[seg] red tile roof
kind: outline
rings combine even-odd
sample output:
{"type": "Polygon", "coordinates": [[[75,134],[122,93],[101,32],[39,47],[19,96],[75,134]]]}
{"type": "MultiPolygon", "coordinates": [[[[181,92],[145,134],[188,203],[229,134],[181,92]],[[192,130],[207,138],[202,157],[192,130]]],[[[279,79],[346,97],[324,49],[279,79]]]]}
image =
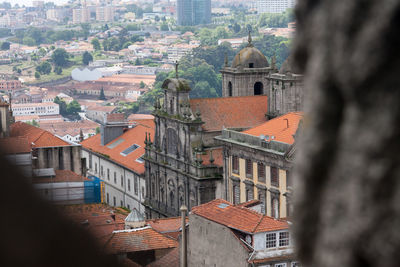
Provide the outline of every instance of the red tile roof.
{"type": "Polygon", "coordinates": [[[194,207],[191,212],[195,214],[215,222],[226,226],[233,229],[248,233],[252,233],[274,231],[288,229],[288,224],[286,221],[278,220],[241,206],[236,206],[229,202],[222,199],[217,199],[210,202],[194,207]]]}
{"type": "Polygon", "coordinates": [[[7,137],[9,138],[4,138],[0,139],[0,149],[6,154],[15,154],[30,153],[31,151],[31,146],[27,138],[25,137],[7,137]]]}
{"type": "MultiPolygon", "coordinates": [[[[149,225],[155,230],[161,233],[173,238],[177,240],[179,235],[180,235],[181,229],[181,217],[173,217],[171,218],[165,218],[148,220],[145,222],[149,225]]],[[[186,223],[188,223],[188,218],[186,218],[186,223]]]]}
{"type": "Polygon", "coordinates": [[[129,230],[123,230],[118,232],[114,232],[109,238],[106,242],[104,246],[107,252],[111,254],[116,254],[132,252],[154,250],[173,248],[178,247],[179,243],[171,238],[165,236],[159,233],[150,227],[145,227],[129,230]]]}
{"type": "Polygon", "coordinates": [[[209,98],[190,99],[190,105],[193,112],[200,111],[202,120],[206,123],[202,126],[205,131],[220,131],[224,128],[249,128],[261,124],[266,121],[267,105],[268,107],[267,96],[243,96],[241,97],[209,98]]]}
{"type": "Polygon", "coordinates": [[[134,171],[139,174],[144,173],[145,169],[144,164],[136,161],[139,158],[145,153],[145,146],[144,142],[146,133],[147,132],[151,134],[153,141],[154,133],[154,120],[141,120],[134,128],[128,129],[119,137],[113,140],[104,146],[101,145],[101,138],[100,134],[91,137],[81,142],[82,147],[97,153],[109,156],[109,158],[117,163],[122,165],[134,171]],[[134,144],[140,145],[137,149],[128,155],[126,156],[121,155],[120,153],[134,144]],[[125,140],[112,149],[107,146],[120,139],[125,140]]]}
{"type": "Polygon", "coordinates": [[[212,153],[214,160],[213,164],[222,167],[223,165],[223,153],[222,148],[216,148],[214,149],[207,149],[205,154],[201,155],[203,161],[202,165],[208,166],[206,165],[211,165],[210,160],[210,151],[212,150],[212,153]]]}
{"type": "Polygon", "coordinates": [[[73,171],[67,170],[55,170],[56,177],[46,177],[40,178],[42,177],[37,177],[33,178],[32,183],[45,183],[64,182],[76,182],[91,181],[91,180],[75,173],[73,171]]]}
{"type": "Polygon", "coordinates": [[[293,136],[296,132],[298,128],[298,125],[303,116],[303,112],[291,112],[286,114],[270,120],[260,125],[242,132],[254,136],[261,136],[259,135],[269,136],[271,141],[271,136],[274,136],[274,140],[277,141],[289,144],[293,144],[294,140],[293,136]]]}
{"type": "Polygon", "coordinates": [[[179,266],[180,261],[179,254],[179,248],[175,248],[173,249],[165,255],[159,259],[147,265],[147,267],[175,267],[179,266]]]}
{"type": "Polygon", "coordinates": [[[10,136],[15,137],[26,137],[33,148],[46,147],[70,146],[70,144],[63,140],[55,136],[49,132],[34,126],[21,122],[16,122],[10,126],[10,132],[11,132],[10,136]]]}

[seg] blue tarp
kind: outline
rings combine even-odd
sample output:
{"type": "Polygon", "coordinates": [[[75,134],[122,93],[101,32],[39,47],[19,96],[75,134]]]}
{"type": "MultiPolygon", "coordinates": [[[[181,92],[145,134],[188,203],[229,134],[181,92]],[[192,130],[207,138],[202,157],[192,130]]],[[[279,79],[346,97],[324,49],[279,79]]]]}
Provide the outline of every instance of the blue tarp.
{"type": "Polygon", "coordinates": [[[86,204],[91,203],[101,203],[101,187],[100,183],[101,181],[98,177],[92,176],[87,177],[93,181],[85,181],[84,184],[84,199],[86,204]]]}

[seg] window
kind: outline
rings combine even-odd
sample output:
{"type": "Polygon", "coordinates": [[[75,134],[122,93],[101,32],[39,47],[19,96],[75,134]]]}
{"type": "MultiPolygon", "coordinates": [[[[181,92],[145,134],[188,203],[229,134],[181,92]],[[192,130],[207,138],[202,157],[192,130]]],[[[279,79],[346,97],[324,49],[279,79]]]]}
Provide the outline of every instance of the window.
{"type": "Polygon", "coordinates": [[[107,202],[108,205],[109,203],[109,194],[108,192],[106,196],[107,202]]]}
{"type": "Polygon", "coordinates": [[[230,81],[228,84],[228,95],[231,97],[233,95],[232,84],[230,81]]]}
{"type": "Polygon", "coordinates": [[[143,154],[142,156],[136,159],[136,162],[140,163],[144,163],[143,154]]]}
{"type": "Polygon", "coordinates": [[[286,173],[286,184],[287,188],[292,187],[292,185],[291,172],[287,170],[286,173]]]}
{"type": "Polygon", "coordinates": [[[254,85],[254,95],[262,95],[263,93],[263,84],[260,82],[256,82],[254,85]]]}
{"type": "Polygon", "coordinates": [[[246,188],[246,201],[254,200],[253,199],[253,189],[248,188],[247,190],[246,188]]]}
{"type": "Polygon", "coordinates": [[[274,267],[286,267],[287,266],[286,263],[277,263],[279,264],[275,264],[274,267]]]}
{"type": "Polygon", "coordinates": [[[278,198],[274,198],[272,199],[272,203],[271,212],[272,212],[271,216],[277,219],[278,217],[279,219],[279,202],[278,198]]]}
{"type": "Polygon", "coordinates": [[[289,232],[280,232],[279,235],[279,247],[285,246],[289,246],[289,232]]]}
{"type": "Polygon", "coordinates": [[[130,211],[130,205],[128,203],[127,207],[130,211]]]}
{"type": "Polygon", "coordinates": [[[104,173],[103,170],[104,172],[103,167],[102,165],[100,168],[101,169],[100,174],[101,172],[101,177],[104,177],[104,173]]]}
{"type": "Polygon", "coordinates": [[[300,267],[300,264],[297,262],[292,262],[291,265],[291,267],[300,267]]]}
{"type": "Polygon", "coordinates": [[[113,197],[113,206],[116,206],[116,197],[113,197]]]}
{"type": "Polygon", "coordinates": [[[107,179],[110,180],[110,171],[107,167],[107,179]]]}
{"type": "Polygon", "coordinates": [[[123,176],[121,174],[121,187],[123,187],[123,176]]]}
{"type": "Polygon", "coordinates": [[[259,193],[258,198],[258,199],[261,203],[261,212],[262,214],[266,214],[265,209],[265,193],[261,192],[263,193],[259,193]]]}
{"type": "Polygon", "coordinates": [[[257,166],[258,177],[258,181],[263,182],[265,182],[265,167],[263,163],[258,163],[257,166]]]}
{"type": "Polygon", "coordinates": [[[138,193],[138,179],[136,176],[134,179],[134,190],[136,196],[138,193]]]}
{"type": "Polygon", "coordinates": [[[233,188],[233,200],[234,204],[239,204],[240,202],[240,190],[239,185],[234,185],[233,188]]]}
{"type": "Polygon", "coordinates": [[[271,185],[274,186],[279,187],[279,183],[278,168],[274,167],[272,167],[270,168],[271,174],[271,185]]]}
{"type": "Polygon", "coordinates": [[[130,179],[128,179],[128,191],[130,191],[131,190],[130,179]]]}
{"type": "Polygon", "coordinates": [[[123,206],[123,201],[121,200],[120,202],[120,206],[123,207],[124,205],[123,206]]]}
{"type": "Polygon", "coordinates": [[[232,172],[235,173],[239,173],[239,158],[236,156],[232,156],[232,172]]]}
{"type": "Polygon", "coordinates": [[[95,172],[97,175],[97,163],[95,163],[95,172]]]}
{"type": "Polygon", "coordinates": [[[247,177],[251,177],[253,173],[252,162],[250,159],[246,159],[246,175],[247,177]]]}
{"type": "Polygon", "coordinates": [[[276,233],[267,233],[266,236],[266,248],[272,248],[276,247],[276,233]]]}
{"type": "Polygon", "coordinates": [[[92,169],[92,154],[89,154],[89,169],[92,169]]]}
{"type": "Polygon", "coordinates": [[[140,145],[135,144],[131,146],[120,153],[122,156],[126,156],[133,152],[134,151],[141,146],[138,146],[140,145]]]}
{"type": "Polygon", "coordinates": [[[116,176],[116,172],[114,172],[114,181],[115,185],[117,182],[116,179],[117,181],[116,176]]]}
{"type": "Polygon", "coordinates": [[[254,63],[249,63],[249,68],[254,68],[254,63]]]}

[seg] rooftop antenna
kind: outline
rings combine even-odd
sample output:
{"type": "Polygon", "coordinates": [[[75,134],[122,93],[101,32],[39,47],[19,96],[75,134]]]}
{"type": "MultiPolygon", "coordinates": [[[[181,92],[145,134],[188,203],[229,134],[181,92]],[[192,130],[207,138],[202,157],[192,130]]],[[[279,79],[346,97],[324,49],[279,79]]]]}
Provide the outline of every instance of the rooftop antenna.
{"type": "Polygon", "coordinates": [[[175,72],[176,79],[180,78],[178,76],[178,70],[179,64],[177,60],[175,63],[175,70],[176,74],[175,72]]]}

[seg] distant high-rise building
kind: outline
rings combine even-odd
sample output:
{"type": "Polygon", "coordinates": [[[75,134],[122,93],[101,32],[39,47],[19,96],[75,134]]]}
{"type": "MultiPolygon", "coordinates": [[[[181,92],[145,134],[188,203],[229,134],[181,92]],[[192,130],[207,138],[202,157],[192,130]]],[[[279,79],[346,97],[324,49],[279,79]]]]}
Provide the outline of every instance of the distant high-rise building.
{"type": "Polygon", "coordinates": [[[99,21],[105,21],[107,22],[114,21],[114,7],[112,6],[102,6],[96,8],[96,20],[99,21]]]}
{"type": "Polygon", "coordinates": [[[73,14],[73,24],[81,23],[85,23],[90,21],[90,11],[88,8],[84,7],[85,8],[73,9],[72,16],[73,14]]]}
{"type": "Polygon", "coordinates": [[[207,24],[211,23],[211,0],[177,0],[177,7],[178,25],[192,25],[207,24]]]}
{"type": "Polygon", "coordinates": [[[282,13],[286,11],[286,9],[290,8],[294,8],[296,3],[296,0],[258,0],[257,3],[257,12],[260,13],[282,13]]]}

